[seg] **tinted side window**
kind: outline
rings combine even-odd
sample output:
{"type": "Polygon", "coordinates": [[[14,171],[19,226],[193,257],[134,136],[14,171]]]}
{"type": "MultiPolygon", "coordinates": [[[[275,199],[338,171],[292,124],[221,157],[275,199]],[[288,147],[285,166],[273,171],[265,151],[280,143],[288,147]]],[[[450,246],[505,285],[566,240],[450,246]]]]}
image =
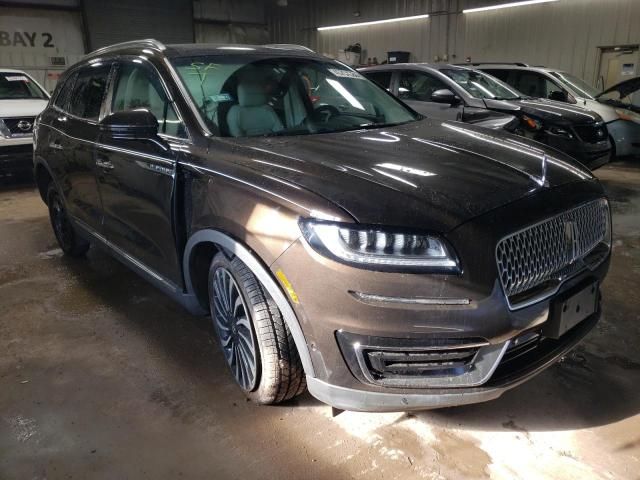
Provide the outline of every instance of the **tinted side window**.
{"type": "Polygon", "coordinates": [[[84,67],[78,74],[73,90],[70,106],[69,113],[76,116],[87,119],[94,120],[98,119],[111,65],[102,65],[95,67],[84,67]]]}
{"type": "Polygon", "coordinates": [[[515,88],[527,95],[532,97],[543,98],[549,98],[552,92],[562,91],[562,89],[553,82],[549,80],[546,76],[536,72],[520,71],[515,76],[515,88]]]}
{"type": "Polygon", "coordinates": [[[68,101],[78,73],[74,73],[65,80],[63,84],[59,86],[54,102],[54,105],[63,110],[67,110],[68,105],[68,101]]]}
{"type": "Polygon", "coordinates": [[[445,83],[429,74],[421,72],[407,71],[401,72],[398,94],[399,98],[408,100],[431,101],[431,96],[436,90],[449,88],[445,83]]]}
{"type": "Polygon", "coordinates": [[[481,70],[493,76],[506,83],[510,83],[508,81],[509,74],[509,70],[484,69],[484,68],[481,70]]]}
{"type": "Polygon", "coordinates": [[[391,71],[385,72],[365,72],[364,75],[369,79],[386,89],[390,88],[392,73],[391,71]]]}
{"type": "Polygon", "coordinates": [[[120,66],[113,97],[112,110],[114,112],[143,108],[149,110],[158,120],[160,133],[178,137],[185,137],[184,126],[180,121],[173,106],[167,97],[165,92],[156,73],[141,64],[125,63],[120,66]]]}

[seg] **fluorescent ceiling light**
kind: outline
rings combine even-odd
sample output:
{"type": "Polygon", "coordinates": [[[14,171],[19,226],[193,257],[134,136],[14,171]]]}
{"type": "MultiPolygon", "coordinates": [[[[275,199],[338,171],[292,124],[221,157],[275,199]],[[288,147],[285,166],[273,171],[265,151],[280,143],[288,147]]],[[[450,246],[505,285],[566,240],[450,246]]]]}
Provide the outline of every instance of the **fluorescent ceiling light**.
{"type": "Polygon", "coordinates": [[[508,3],[476,8],[468,9],[463,10],[463,13],[469,13],[500,9],[505,8],[524,6],[529,5],[541,3],[546,3],[558,1],[559,0],[528,0],[522,1],[508,3]]]}
{"type": "Polygon", "coordinates": [[[347,28],[366,26],[378,24],[397,22],[422,19],[428,18],[429,17],[428,13],[423,15],[420,15],[405,17],[396,18],[366,22],[333,26],[318,27],[317,30],[320,31],[347,28]]]}

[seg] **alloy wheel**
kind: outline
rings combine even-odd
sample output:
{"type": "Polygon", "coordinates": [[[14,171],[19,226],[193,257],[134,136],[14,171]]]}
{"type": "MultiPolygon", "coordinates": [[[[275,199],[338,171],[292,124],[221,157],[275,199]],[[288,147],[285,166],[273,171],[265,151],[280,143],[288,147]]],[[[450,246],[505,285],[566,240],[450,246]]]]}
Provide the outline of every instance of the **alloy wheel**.
{"type": "Polygon", "coordinates": [[[213,284],[214,322],[225,357],[238,384],[246,391],[252,391],[256,385],[257,375],[257,363],[256,346],[248,309],[243,299],[239,288],[230,272],[224,268],[220,267],[215,271],[213,284]]]}
{"type": "Polygon", "coordinates": [[[73,231],[64,207],[59,197],[55,195],[52,202],[51,209],[51,219],[55,235],[61,245],[66,247],[71,244],[73,237],[73,231]]]}

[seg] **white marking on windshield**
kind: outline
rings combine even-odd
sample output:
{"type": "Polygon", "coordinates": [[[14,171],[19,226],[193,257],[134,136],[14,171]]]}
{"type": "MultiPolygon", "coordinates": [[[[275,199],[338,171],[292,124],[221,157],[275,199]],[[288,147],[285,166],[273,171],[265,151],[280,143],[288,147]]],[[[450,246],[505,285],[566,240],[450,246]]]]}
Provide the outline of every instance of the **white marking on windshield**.
{"type": "Polygon", "coordinates": [[[365,109],[363,105],[343,86],[336,80],[330,79],[326,79],[327,82],[355,108],[359,109],[364,111],[365,109]]]}

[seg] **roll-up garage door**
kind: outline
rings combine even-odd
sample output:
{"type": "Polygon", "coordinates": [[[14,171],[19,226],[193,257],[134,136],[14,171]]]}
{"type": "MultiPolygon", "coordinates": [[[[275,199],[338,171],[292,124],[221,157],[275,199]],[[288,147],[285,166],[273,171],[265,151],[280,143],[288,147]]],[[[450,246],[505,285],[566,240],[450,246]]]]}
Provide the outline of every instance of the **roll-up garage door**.
{"type": "Polygon", "coordinates": [[[0,67],[13,68],[25,71],[31,75],[49,91],[53,90],[58,78],[63,71],[82,57],[85,52],[80,11],[51,10],[26,8],[0,7],[0,67]]]}
{"type": "Polygon", "coordinates": [[[83,0],[83,6],[91,50],[112,44],[137,39],[154,38],[166,44],[175,43],[192,43],[194,39],[193,26],[193,9],[191,0],[83,0]]]}

